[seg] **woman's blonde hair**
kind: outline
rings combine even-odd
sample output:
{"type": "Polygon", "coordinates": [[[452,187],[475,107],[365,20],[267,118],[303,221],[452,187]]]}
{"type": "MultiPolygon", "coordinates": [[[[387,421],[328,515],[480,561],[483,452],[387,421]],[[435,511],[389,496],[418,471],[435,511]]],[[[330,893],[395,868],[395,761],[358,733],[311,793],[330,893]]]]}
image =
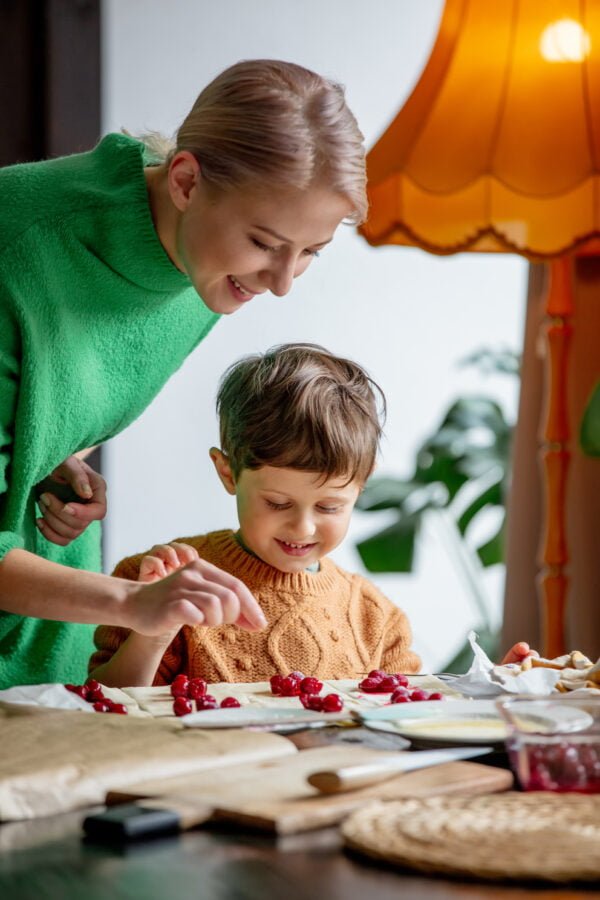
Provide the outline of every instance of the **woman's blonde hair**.
{"type": "Polygon", "coordinates": [[[355,119],[345,102],[344,91],[340,85],[296,64],[275,60],[259,59],[239,62],[223,71],[202,91],[177,132],[174,143],[167,147],[154,134],[143,137],[151,154],[168,162],[176,152],[187,150],[195,155],[202,167],[203,178],[217,189],[272,186],[303,190],[316,183],[324,183],[349,200],[353,210],[347,220],[356,224],[364,221],[367,211],[364,139],[355,119]]]}
{"type": "Polygon", "coordinates": [[[318,473],[322,478],[341,477],[364,484],[374,467],[381,433],[381,422],[385,415],[385,398],[380,388],[362,367],[351,360],[337,356],[318,345],[307,343],[278,345],[265,353],[247,356],[231,365],[221,379],[217,397],[221,448],[228,457],[235,478],[245,469],[257,469],[263,466],[283,467],[318,473]]]}

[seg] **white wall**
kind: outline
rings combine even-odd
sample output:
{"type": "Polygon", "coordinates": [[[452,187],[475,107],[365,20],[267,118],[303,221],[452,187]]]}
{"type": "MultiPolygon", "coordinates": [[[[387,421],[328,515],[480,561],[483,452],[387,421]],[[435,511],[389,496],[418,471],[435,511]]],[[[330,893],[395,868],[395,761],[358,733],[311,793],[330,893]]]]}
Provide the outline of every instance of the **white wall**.
{"type": "MultiPolygon", "coordinates": [[[[222,321],[175,376],[144,415],[106,448],[109,511],[105,539],[107,569],[123,556],[175,537],[234,525],[234,505],[218,484],[208,459],[207,448],[218,440],[213,400],[219,375],[238,356],[287,340],[313,340],[362,362],[387,393],[389,413],[380,471],[408,475],[415,449],[452,399],[468,390],[494,393],[512,416],[516,408],[516,383],[492,376],[483,384],[476,374],[456,367],[457,361],[483,344],[520,348],[527,266],[517,257],[469,254],[440,259],[412,248],[371,248],[349,227],[341,227],[334,242],[295,285],[289,297],[257,299],[249,307],[222,321]]],[[[203,85],[225,67],[242,58],[276,57],[298,62],[341,81],[370,147],[408,96],[430,52],[441,12],[442,0],[255,0],[104,0],[104,132],[119,129],[173,132],[203,85]]],[[[433,672],[459,647],[474,615],[450,561],[434,536],[424,538],[416,575],[373,578],[410,615],[415,632],[415,647],[433,672]]],[[[354,542],[380,525],[372,515],[356,514],[352,533],[334,556],[346,568],[361,569],[354,542]]],[[[487,572],[486,584],[499,611],[503,572],[487,572]]]]}

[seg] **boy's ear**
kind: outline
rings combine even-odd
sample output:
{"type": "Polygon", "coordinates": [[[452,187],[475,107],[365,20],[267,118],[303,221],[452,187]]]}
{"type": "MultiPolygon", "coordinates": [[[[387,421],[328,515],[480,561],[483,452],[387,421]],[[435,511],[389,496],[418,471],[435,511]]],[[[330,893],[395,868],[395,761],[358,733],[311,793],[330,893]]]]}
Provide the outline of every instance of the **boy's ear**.
{"type": "Polygon", "coordinates": [[[228,493],[235,495],[236,489],[235,480],[230,466],[228,457],[218,448],[212,447],[209,452],[219,478],[228,493]]]}
{"type": "Polygon", "coordinates": [[[173,203],[180,212],[184,211],[190,203],[192,190],[197,185],[200,174],[200,165],[194,155],[188,151],[180,151],[174,156],[169,165],[168,174],[168,182],[169,190],[173,203]]]}

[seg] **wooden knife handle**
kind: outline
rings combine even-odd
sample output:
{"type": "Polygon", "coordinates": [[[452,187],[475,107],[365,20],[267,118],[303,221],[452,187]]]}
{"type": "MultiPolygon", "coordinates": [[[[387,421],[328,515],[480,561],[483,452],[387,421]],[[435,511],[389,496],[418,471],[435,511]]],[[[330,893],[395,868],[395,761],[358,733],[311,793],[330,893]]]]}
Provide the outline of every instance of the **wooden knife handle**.
{"type": "Polygon", "coordinates": [[[353,790],[374,784],[391,776],[399,774],[404,770],[401,761],[388,761],[363,764],[329,771],[321,771],[310,774],[307,779],[309,783],[323,793],[330,794],[353,790]]]}

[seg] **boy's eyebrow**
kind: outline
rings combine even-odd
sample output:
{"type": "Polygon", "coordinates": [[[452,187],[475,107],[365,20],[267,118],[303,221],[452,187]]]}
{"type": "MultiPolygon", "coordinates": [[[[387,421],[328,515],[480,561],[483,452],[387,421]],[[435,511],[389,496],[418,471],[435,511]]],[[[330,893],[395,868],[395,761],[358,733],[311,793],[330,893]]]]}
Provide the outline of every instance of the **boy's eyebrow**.
{"type": "MultiPolygon", "coordinates": [[[[293,243],[293,241],[281,235],[272,229],[268,227],[255,223],[251,225],[251,226],[267,233],[273,237],[285,243],[293,243]]],[[[323,246],[331,242],[332,238],[326,239],[328,240],[317,242],[316,246],[323,246]]]]}

